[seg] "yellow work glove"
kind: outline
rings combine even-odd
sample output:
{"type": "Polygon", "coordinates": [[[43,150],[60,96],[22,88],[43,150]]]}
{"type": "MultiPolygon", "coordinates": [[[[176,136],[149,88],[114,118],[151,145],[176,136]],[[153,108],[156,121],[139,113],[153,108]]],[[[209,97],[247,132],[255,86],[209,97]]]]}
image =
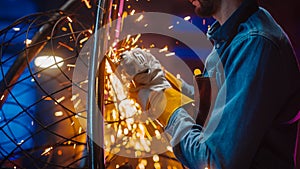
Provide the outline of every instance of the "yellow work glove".
{"type": "Polygon", "coordinates": [[[148,116],[153,119],[157,119],[163,126],[166,126],[171,116],[177,108],[187,104],[193,102],[193,100],[181,93],[181,85],[179,80],[175,78],[172,74],[168,73],[167,74],[163,71],[160,63],[152,54],[141,49],[137,48],[130,51],[125,52],[121,55],[121,59],[119,67],[117,68],[117,72],[122,74],[126,76],[127,80],[134,82],[130,90],[131,91],[137,92],[137,98],[142,107],[148,116]],[[166,80],[169,79],[170,81],[166,80]]]}

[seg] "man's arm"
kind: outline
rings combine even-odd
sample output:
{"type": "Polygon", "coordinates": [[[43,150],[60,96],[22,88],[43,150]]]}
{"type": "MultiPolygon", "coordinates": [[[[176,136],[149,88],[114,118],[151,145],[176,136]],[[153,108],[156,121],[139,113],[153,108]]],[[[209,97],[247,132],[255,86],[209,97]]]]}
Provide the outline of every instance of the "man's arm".
{"type": "Polygon", "coordinates": [[[229,56],[224,67],[226,77],[224,82],[220,88],[215,104],[214,109],[207,125],[204,129],[195,123],[193,119],[181,107],[172,115],[166,128],[173,137],[171,143],[174,148],[175,155],[186,165],[190,168],[203,168],[210,166],[213,168],[232,169],[249,168],[256,153],[265,134],[270,128],[288,96],[293,92],[292,81],[285,75],[294,70],[289,67],[282,56],[278,47],[268,39],[262,36],[256,35],[248,35],[250,36],[237,42],[234,50],[228,51],[224,54],[229,56]],[[225,99],[225,105],[220,102],[225,99]],[[282,88],[287,89],[282,92],[282,88]],[[278,77],[282,78],[279,82],[278,77]]]}

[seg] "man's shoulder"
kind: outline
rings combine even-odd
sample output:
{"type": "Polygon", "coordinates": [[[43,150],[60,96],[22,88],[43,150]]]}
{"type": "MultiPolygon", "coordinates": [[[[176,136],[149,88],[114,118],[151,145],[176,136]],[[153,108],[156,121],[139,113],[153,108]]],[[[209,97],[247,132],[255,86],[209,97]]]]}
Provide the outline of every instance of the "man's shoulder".
{"type": "Polygon", "coordinates": [[[266,10],[262,8],[259,8],[259,10],[249,17],[245,22],[241,23],[238,29],[238,33],[236,37],[235,36],[235,40],[240,39],[244,39],[249,37],[253,38],[258,37],[263,37],[268,40],[273,42],[276,45],[278,45],[284,41],[284,42],[288,42],[289,41],[287,36],[283,30],[279,25],[273,18],[270,13],[266,10]]]}

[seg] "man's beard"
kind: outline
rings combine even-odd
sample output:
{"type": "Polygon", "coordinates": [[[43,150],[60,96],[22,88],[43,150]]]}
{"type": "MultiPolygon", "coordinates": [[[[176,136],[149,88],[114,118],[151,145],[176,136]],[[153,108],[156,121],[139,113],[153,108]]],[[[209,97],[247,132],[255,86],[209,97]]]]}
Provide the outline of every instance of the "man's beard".
{"type": "Polygon", "coordinates": [[[220,0],[198,0],[200,3],[200,7],[196,7],[195,9],[195,13],[201,17],[210,17],[215,14],[215,13],[218,9],[220,5],[220,0]]]}

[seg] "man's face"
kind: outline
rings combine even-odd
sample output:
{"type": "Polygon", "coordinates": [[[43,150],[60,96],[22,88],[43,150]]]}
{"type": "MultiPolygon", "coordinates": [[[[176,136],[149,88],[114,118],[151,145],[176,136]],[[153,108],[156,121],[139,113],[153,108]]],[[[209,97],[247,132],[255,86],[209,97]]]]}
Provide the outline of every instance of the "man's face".
{"type": "Polygon", "coordinates": [[[201,17],[210,17],[215,14],[218,9],[220,5],[221,0],[188,0],[195,6],[195,10],[196,14],[200,16],[201,17]]]}

